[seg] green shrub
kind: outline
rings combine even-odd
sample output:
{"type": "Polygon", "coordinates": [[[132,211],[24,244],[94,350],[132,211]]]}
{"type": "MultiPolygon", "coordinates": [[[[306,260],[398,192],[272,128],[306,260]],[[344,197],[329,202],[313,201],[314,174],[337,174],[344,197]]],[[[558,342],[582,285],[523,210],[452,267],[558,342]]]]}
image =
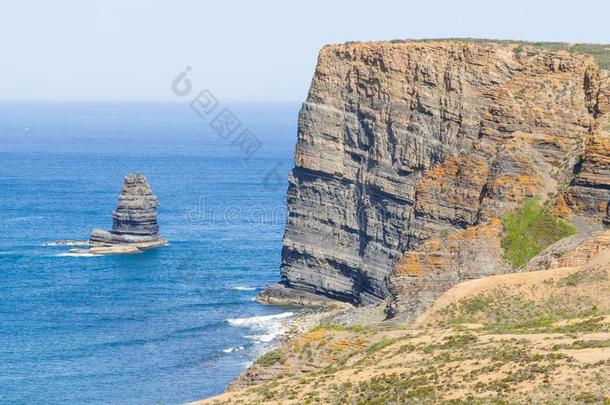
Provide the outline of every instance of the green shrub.
{"type": "Polygon", "coordinates": [[[558,282],[558,286],[567,286],[572,287],[584,284],[595,284],[601,282],[606,281],[608,277],[606,270],[599,268],[595,267],[593,268],[589,268],[575,272],[565,277],[558,282]]]}
{"type": "Polygon", "coordinates": [[[281,353],[277,350],[273,350],[273,351],[268,352],[259,357],[255,362],[255,364],[258,364],[262,366],[268,366],[273,365],[279,363],[283,363],[284,359],[281,353]]]}
{"type": "Polygon", "coordinates": [[[592,348],[606,348],[610,347],[610,339],[606,339],[604,340],[588,340],[590,341],[583,340],[579,340],[575,341],[570,344],[557,344],[552,347],[552,350],[568,349],[569,350],[578,350],[592,348]]]}
{"type": "Polygon", "coordinates": [[[396,341],[396,339],[390,338],[386,338],[382,340],[374,343],[367,348],[366,353],[369,355],[374,353],[392,344],[396,341]]]}
{"type": "Polygon", "coordinates": [[[364,326],[357,324],[351,326],[347,326],[336,324],[320,324],[310,329],[310,332],[329,330],[334,331],[346,331],[363,332],[367,330],[368,328],[364,326]]]}
{"type": "MultiPolygon", "coordinates": [[[[533,301],[524,297],[518,292],[512,292],[507,288],[497,288],[459,301],[446,308],[442,313],[446,323],[440,325],[481,324],[482,328],[493,333],[529,333],[533,332],[563,333],[607,330],[608,326],[603,321],[605,312],[600,310],[586,297],[569,294],[550,297],[539,302],[533,301]],[[557,326],[556,322],[570,319],[576,322],[557,326]]],[[[445,344],[459,343],[467,344],[468,335],[456,335],[454,339],[448,339],[445,344]]]]}
{"type": "Polygon", "coordinates": [[[505,253],[505,258],[518,267],[523,265],[549,245],[559,240],[576,233],[575,228],[571,225],[540,205],[537,198],[527,199],[523,206],[503,216],[503,222],[506,235],[501,243],[505,253]]]}

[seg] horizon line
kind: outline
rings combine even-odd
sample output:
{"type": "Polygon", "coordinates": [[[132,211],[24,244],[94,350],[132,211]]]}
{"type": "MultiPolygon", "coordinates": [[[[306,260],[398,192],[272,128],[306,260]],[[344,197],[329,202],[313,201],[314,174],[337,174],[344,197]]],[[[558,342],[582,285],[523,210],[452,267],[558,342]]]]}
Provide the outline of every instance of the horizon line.
{"type": "MultiPolygon", "coordinates": [[[[54,104],[101,103],[134,103],[167,104],[188,104],[189,102],[185,100],[175,99],[160,99],[156,100],[146,99],[127,99],[123,100],[117,99],[68,99],[64,100],[58,99],[0,99],[0,104],[33,104],[37,103],[41,104],[45,103],[50,104],[54,104]]],[[[224,103],[263,104],[292,104],[296,103],[301,104],[306,100],[271,100],[249,99],[227,99],[222,102],[224,103]]]]}

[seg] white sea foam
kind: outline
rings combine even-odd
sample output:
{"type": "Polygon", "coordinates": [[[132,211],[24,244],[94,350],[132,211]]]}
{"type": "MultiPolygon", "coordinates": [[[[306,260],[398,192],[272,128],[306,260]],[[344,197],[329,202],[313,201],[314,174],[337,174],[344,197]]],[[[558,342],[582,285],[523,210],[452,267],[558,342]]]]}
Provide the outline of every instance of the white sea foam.
{"type": "Polygon", "coordinates": [[[294,315],[294,312],[284,312],[284,313],[268,315],[243,318],[228,318],[227,321],[230,324],[234,326],[242,326],[255,327],[260,326],[264,327],[270,324],[275,323],[276,320],[288,318],[294,315]]]}
{"type": "Polygon", "coordinates": [[[230,318],[226,321],[231,325],[237,327],[245,327],[255,331],[263,332],[258,334],[246,335],[247,338],[257,343],[265,343],[273,341],[277,337],[286,332],[286,326],[284,320],[294,315],[294,312],[286,312],[278,314],[261,316],[257,316],[245,318],[230,318]]]}
{"type": "Polygon", "coordinates": [[[72,241],[68,240],[69,241],[62,241],[48,242],[43,244],[42,246],[89,246],[89,243],[86,241],[75,241],[77,240],[72,241]]]}
{"type": "Polygon", "coordinates": [[[60,253],[53,256],[60,257],[92,257],[99,256],[94,254],[88,253],[71,253],[67,252],[69,253],[60,253]]]}
{"type": "Polygon", "coordinates": [[[221,350],[225,353],[230,353],[238,351],[244,350],[244,347],[242,346],[238,346],[240,347],[233,347],[221,350]]]}
{"type": "Polygon", "coordinates": [[[267,343],[272,341],[277,337],[284,333],[286,329],[284,328],[274,328],[271,333],[256,335],[246,335],[246,339],[247,338],[257,343],[267,343]]]}
{"type": "Polygon", "coordinates": [[[235,286],[231,287],[232,290],[245,291],[253,291],[257,289],[256,287],[242,286],[235,286]]]}

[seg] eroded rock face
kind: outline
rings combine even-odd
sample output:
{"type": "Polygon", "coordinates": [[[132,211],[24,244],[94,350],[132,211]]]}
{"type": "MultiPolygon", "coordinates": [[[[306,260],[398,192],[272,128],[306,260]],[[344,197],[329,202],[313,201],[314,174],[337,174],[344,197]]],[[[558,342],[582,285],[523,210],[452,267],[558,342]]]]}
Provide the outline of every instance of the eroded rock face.
{"type": "Polygon", "coordinates": [[[528,272],[560,268],[565,267],[578,267],[586,265],[594,258],[605,252],[610,251],[610,230],[587,233],[577,234],[564,239],[557,242],[548,247],[519,270],[523,272],[528,272]]]}
{"type": "Polygon", "coordinates": [[[158,201],[151,189],[146,177],[138,173],[132,173],[125,176],[123,189],[118,201],[117,209],[112,213],[113,225],[111,231],[95,229],[91,232],[90,243],[94,246],[124,244],[147,244],[166,243],[159,235],[159,227],[157,221],[157,213],[158,201]]]}
{"type": "Polygon", "coordinates": [[[585,77],[585,83],[591,83],[588,96],[590,112],[596,117],[591,134],[587,140],[584,155],[581,162],[575,167],[575,176],[567,195],[567,202],[575,212],[604,221],[606,225],[610,225],[610,88],[610,73],[606,71],[594,72],[592,77],[585,77]]]}
{"type": "Polygon", "coordinates": [[[497,218],[485,224],[475,225],[466,229],[432,237],[425,241],[412,251],[406,253],[397,261],[388,279],[392,298],[388,307],[390,316],[399,316],[405,320],[413,320],[426,309],[443,293],[460,282],[483,277],[511,272],[513,267],[502,257],[504,253],[500,241],[503,235],[502,222],[497,218]]]}
{"type": "MultiPolygon", "coordinates": [[[[608,146],[597,134],[606,113],[608,77],[590,56],[505,44],[439,41],[435,42],[367,43],[327,46],[321,50],[311,89],[299,115],[298,140],[288,194],[289,217],[286,226],[281,270],[283,286],[360,304],[374,303],[389,296],[393,265],[405,254],[437,234],[460,231],[479,224],[490,224],[504,213],[520,205],[525,198],[539,195],[543,201],[565,195],[566,207],[578,207],[578,213],[597,219],[607,218],[608,146]]],[[[506,271],[506,266],[497,262],[491,270],[470,268],[461,277],[456,272],[463,260],[452,257],[436,278],[413,280],[412,288],[401,288],[402,294],[418,294],[422,291],[447,289],[448,281],[506,271]]]]}

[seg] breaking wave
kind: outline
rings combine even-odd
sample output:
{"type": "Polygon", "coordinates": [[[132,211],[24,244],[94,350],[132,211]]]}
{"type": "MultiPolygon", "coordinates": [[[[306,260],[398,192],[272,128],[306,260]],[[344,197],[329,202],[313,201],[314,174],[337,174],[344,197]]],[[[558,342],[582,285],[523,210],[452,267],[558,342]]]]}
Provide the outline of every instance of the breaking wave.
{"type": "Polygon", "coordinates": [[[58,257],[95,257],[100,255],[97,255],[89,253],[60,253],[53,256],[58,257]]]}
{"type": "Polygon", "coordinates": [[[245,327],[259,333],[245,336],[249,339],[257,343],[265,343],[270,342],[285,332],[286,332],[286,326],[284,320],[293,316],[295,312],[285,312],[279,314],[241,318],[228,318],[227,321],[231,326],[240,327],[245,327]]]}
{"type": "Polygon", "coordinates": [[[232,290],[243,291],[253,291],[258,289],[256,287],[244,286],[235,286],[231,287],[232,290]]]}

